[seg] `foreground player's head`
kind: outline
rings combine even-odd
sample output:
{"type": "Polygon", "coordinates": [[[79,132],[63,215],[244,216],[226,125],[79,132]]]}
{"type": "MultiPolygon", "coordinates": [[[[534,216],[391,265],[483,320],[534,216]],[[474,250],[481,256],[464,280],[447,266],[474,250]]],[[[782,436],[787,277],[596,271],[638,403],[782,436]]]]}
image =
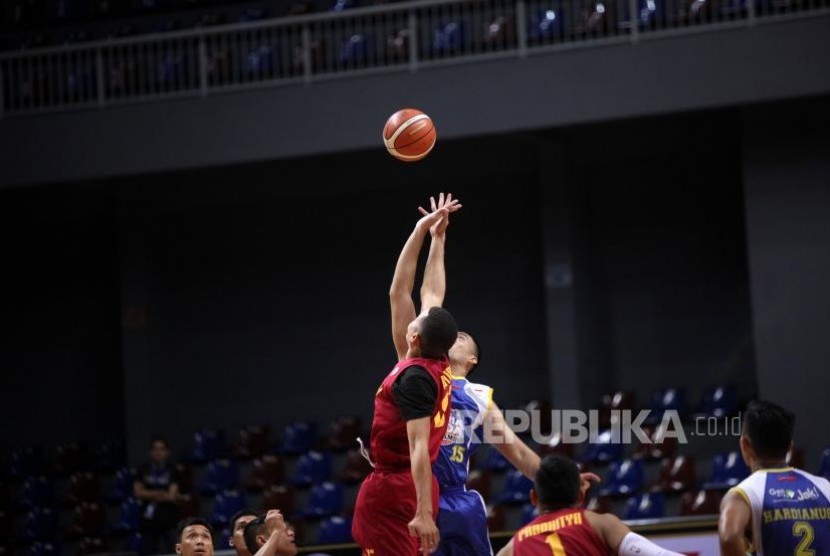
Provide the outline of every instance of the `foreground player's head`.
{"type": "Polygon", "coordinates": [[[407,331],[408,352],[410,356],[437,359],[447,356],[449,350],[455,342],[458,336],[458,327],[456,321],[448,310],[438,307],[431,307],[427,313],[419,316],[409,324],[407,331]]]}
{"type": "Polygon", "coordinates": [[[229,546],[235,550],[238,556],[251,556],[251,554],[247,549],[244,538],[244,532],[246,525],[258,517],[257,513],[251,510],[243,509],[233,515],[229,523],[231,534],[229,541],[229,546]]]}
{"type": "Polygon", "coordinates": [[[480,349],[479,344],[471,334],[463,331],[459,331],[456,340],[449,350],[448,354],[450,363],[454,374],[460,376],[469,377],[474,371],[479,364],[480,356],[480,349]]]}
{"type": "Polygon", "coordinates": [[[577,465],[569,458],[555,454],[550,454],[542,459],[534,481],[534,488],[531,492],[531,501],[538,509],[540,513],[554,511],[571,507],[580,502],[581,493],[580,488],[580,474],[577,465]]]}
{"type": "Polygon", "coordinates": [[[740,443],[741,451],[745,462],[753,471],[761,467],[784,464],[787,454],[791,447],[795,420],[794,414],[788,410],[771,402],[760,400],[756,400],[749,403],[743,415],[743,425],[740,443]]]}
{"type": "Polygon", "coordinates": [[[214,552],[213,540],[213,531],[211,526],[206,520],[199,518],[188,518],[179,522],[177,529],[177,540],[175,548],[176,554],[183,556],[213,556],[214,552]]]}

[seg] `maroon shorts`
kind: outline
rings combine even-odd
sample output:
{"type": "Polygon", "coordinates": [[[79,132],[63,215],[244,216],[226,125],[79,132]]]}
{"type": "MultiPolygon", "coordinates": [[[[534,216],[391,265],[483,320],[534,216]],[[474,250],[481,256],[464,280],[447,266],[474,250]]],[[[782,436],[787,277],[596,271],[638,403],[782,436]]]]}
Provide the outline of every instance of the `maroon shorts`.
{"type": "MultiPolygon", "coordinates": [[[[408,524],[415,516],[417,501],[414,483],[410,470],[392,473],[375,470],[366,478],[360,488],[356,502],[352,528],[352,533],[364,556],[419,556],[419,539],[411,536],[408,529],[408,524]]],[[[437,519],[439,493],[437,481],[433,475],[432,495],[433,509],[433,517],[437,519]]]]}

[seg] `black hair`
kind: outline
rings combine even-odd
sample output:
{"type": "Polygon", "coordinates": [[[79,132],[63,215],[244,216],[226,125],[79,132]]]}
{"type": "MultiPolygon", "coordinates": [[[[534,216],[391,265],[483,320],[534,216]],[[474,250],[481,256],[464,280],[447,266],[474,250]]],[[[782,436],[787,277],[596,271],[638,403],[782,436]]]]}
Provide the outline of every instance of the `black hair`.
{"type": "Polygon", "coordinates": [[[755,453],[759,458],[770,459],[785,459],[792,440],[795,421],[795,415],[790,411],[772,402],[761,400],[750,401],[743,415],[743,433],[749,440],[755,453]]]}
{"type": "Polygon", "coordinates": [[[481,350],[480,345],[476,337],[470,333],[466,331],[459,331],[459,333],[462,333],[469,337],[473,344],[474,348],[474,354],[477,360],[477,361],[468,371],[465,378],[469,378],[472,374],[478,367],[481,361],[481,350]]]}
{"type": "Polygon", "coordinates": [[[455,342],[458,335],[458,327],[456,321],[448,310],[438,307],[432,307],[421,321],[419,333],[420,338],[421,356],[427,358],[439,359],[447,356],[448,351],[455,342]]]}
{"type": "Polygon", "coordinates": [[[157,442],[161,442],[165,448],[169,449],[170,445],[166,437],[159,435],[154,435],[150,441],[149,446],[152,449],[157,442]]]}
{"type": "Polygon", "coordinates": [[[247,550],[252,554],[256,554],[260,547],[257,542],[256,537],[264,532],[265,526],[265,516],[260,516],[247,524],[244,530],[243,536],[247,550]]]}
{"type": "Polygon", "coordinates": [[[177,542],[181,542],[184,530],[189,526],[198,525],[204,526],[210,534],[212,540],[214,536],[214,531],[210,523],[205,519],[197,517],[190,517],[180,521],[177,526],[177,542]]]}
{"type": "Polygon", "coordinates": [[[246,508],[239,511],[234,514],[231,518],[229,522],[229,526],[232,535],[235,528],[236,521],[240,518],[244,516],[249,516],[259,517],[259,513],[252,510],[246,508]]]}
{"type": "Polygon", "coordinates": [[[539,500],[540,510],[543,508],[548,511],[561,509],[573,506],[579,500],[580,486],[580,474],[577,465],[569,458],[556,454],[551,454],[544,457],[541,461],[540,466],[535,476],[534,487],[539,500]]]}

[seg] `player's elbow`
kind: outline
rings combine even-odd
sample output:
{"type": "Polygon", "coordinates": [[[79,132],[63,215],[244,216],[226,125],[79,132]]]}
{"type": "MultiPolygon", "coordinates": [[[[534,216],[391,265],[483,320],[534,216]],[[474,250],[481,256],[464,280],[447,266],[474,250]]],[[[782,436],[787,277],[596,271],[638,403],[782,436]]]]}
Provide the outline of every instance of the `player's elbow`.
{"type": "Polygon", "coordinates": [[[744,540],[744,532],[731,528],[725,528],[721,527],[719,531],[719,542],[721,549],[721,553],[725,556],[736,554],[743,554],[744,540]]]}

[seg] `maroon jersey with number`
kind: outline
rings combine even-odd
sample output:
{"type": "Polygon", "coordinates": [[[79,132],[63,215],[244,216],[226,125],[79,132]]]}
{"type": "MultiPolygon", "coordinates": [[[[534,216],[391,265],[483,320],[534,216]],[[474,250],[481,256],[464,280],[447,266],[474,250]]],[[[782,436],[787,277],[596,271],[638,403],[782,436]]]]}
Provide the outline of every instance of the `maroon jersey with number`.
{"type": "Polygon", "coordinates": [[[374,408],[374,414],[371,433],[371,455],[378,469],[397,470],[410,469],[410,456],[406,422],[395,402],[392,388],[395,381],[408,367],[415,365],[423,367],[436,383],[438,394],[432,415],[432,423],[429,442],[429,454],[431,464],[436,460],[446,430],[450,408],[451,371],[447,359],[410,358],[400,361],[386,377],[377,391],[374,408]]]}
{"type": "Polygon", "coordinates": [[[585,518],[585,511],[581,509],[568,508],[562,510],[541,515],[519,530],[513,538],[513,556],[607,556],[612,552],[585,518]]]}

